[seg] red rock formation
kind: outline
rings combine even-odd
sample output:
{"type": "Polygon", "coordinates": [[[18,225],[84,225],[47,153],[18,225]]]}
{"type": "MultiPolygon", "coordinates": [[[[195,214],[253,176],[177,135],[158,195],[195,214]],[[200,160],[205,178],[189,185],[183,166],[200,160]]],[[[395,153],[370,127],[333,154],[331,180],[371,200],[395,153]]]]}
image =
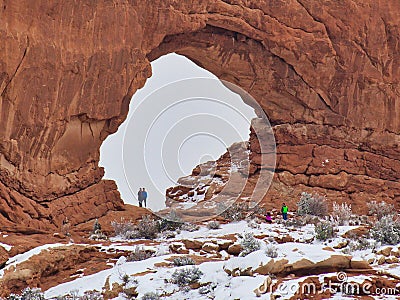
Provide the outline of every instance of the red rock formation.
{"type": "Polygon", "coordinates": [[[73,280],[73,275],[90,275],[101,271],[111,267],[107,264],[107,260],[116,259],[120,256],[127,253],[116,253],[112,254],[99,251],[95,246],[90,246],[75,245],[71,246],[61,246],[56,248],[52,248],[48,250],[43,250],[38,254],[34,255],[27,260],[16,266],[13,266],[6,270],[4,275],[0,280],[0,297],[8,296],[12,293],[20,293],[21,290],[27,287],[39,287],[45,290],[58,284],[73,280]]]}
{"type": "Polygon", "coordinates": [[[272,195],[285,194],[279,199],[293,195],[284,189],[303,190],[307,187],[361,204],[373,197],[394,202],[399,200],[399,146],[400,118],[399,19],[400,3],[396,0],[375,1],[371,0],[344,1],[290,0],[281,1],[209,0],[196,2],[174,1],[101,1],[57,2],[20,0],[16,1],[1,0],[0,5],[0,148],[1,223],[22,223],[35,228],[53,228],[67,211],[76,214],[76,223],[103,215],[110,209],[121,209],[122,204],[115,185],[102,181],[103,171],[98,165],[100,145],[109,134],[114,132],[126,117],[130,98],[151,74],[150,61],[166,53],[175,52],[184,55],[221,78],[239,85],[251,94],[267,113],[275,129],[278,146],[278,172],[271,191],[272,195]],[[331,163],[323,168],[319,163],[327,158],[331,163]]]}

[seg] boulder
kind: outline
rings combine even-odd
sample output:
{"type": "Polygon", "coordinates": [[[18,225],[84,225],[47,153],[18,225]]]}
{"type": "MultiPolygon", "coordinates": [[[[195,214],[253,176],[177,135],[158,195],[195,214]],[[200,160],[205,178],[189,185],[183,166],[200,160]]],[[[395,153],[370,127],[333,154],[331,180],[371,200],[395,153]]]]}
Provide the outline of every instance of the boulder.
{"type": "Polygon", "coordinates": [[[182,242],[174,242],[169,245],[169,248],[172,253],[183,254],[189,254],[189,251],[182,242]]]}
{"type": "Polygon", "coordinates": [[[390,247],[385,247],[381,249],[380,248],[377,252],[377,254],[383,255],[387,257],[391,255],[391,250],[392,252],[393,247],[388,246],[390,247]]]}
{"type": "Polygon", "coordinates": [[[232,255],[238,256],[241,252],[242,250],[242,246],[239,244],[235,243],[235,244],[230,245],[227,250],[228,253],[232,255]]]}
{"type": "Polygon", "coordinates": [[[214,253],[219,251],[220,249],[219,245],[214,243],[208,242],[207,242],[203,244],[202,249],[204,251],[210,253],[214,253]]]}
{"type": "Polygon", "coordinates": [[[187,249],[197,250],[201,249],[204,243],[205,242],[197,240],[189,239],[186,239],[182,240],[182,242],[187,249]]]}

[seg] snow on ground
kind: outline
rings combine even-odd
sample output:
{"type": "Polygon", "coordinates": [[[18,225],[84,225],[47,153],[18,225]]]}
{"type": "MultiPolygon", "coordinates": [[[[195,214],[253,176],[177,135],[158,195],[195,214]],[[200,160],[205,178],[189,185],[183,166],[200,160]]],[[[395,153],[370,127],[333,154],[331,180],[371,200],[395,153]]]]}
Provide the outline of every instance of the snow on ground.
{"type": "Polygon", "coordinates": [[[7,245],[9,244],[0,243],[0,247],[1,245],[6,251],[10,251],[12,247],[13,246],[7,245]]]}
{"type": "MultiPolygon", "coordinates": [[[[172,239],[163,240],[164,244],[160,245],[139,246],[146,250],[157,251],[158,256],[137,262],[127,262],[123,257],[110,269],[91,275],[77,278],[70,282],[59,285],[46,291],[45,296],[49,298],[64,295],[76,289],[81,296],[86,290],[95,290],[102,291],[108,278],[110,285],[115,282],[121,284],[123,274],[131,275],[143,272],[151,271],[145,275],[135,277],[138,283],[137,291],[142,295],[148,292],[165,292],[174,294],[168,299],[209,299],[210,293],[202,297],[197,290],[189,291],[183,291],[176,285],[168,282],[172,274],[176,269],[185,267],[158,268],[153,264],[164,262],[171,257],[167,244],[185,239],[191,239],[204,241],[220,242],[225,240],[220,238],[227,235],[236,235],[251,232],[256,235],[263,235],[276,236],[290,234],[300,239],[305,236],[309,238],[313,233],[313,227],[309,225],[305,226],[300,230],[293,230],[286,228],[281,224],[259,224],[257,228],[252,228],[246,220],[222,225],[220,229],[212,230],[202,225],[199,230],[191,232],[183,230],[172,239]]],[[[224,270],[224,266],[228,267],[233,264],[237,264],[243,267],[255,267],[266,263],[271,259],[265,255],[265,243],[263,243],[262,250],[256,251],[244,257],[232,257],[226,261],[206,262],[199,265],[200,270],[204,273],[199,282],[215,284],[211,294],[218,299],[261,299],[256,297],[253,291],[264,282],[265,276],[258,275],[254,277],[230,277],[224,270]]],[[[323,244],[312,245],[297,243],[286,243],[277,246],[279,256],[288,259],[290,263],[301,259],[305,256],[312,261],[318,261],[329,257],[333,252],[322,250],[323,244]]],[[[107,251],[118,250],[131,251],[138,245],[128,245],[120,241],[108,246],[101,246],[101,249],[107,251]]],[[[264,295],[262,299],[269,299],[269,295],[264,295]]]]}
{"type": "Polygon", "coordinates": [[[281,253],[284,253],[284,257],[290,261],[287,263],[291,264],[295,262],[305,258],[310,261],[315,263],[327,259],[333,255],[332,251],[324,250],[324,245],[319,245],[303,244],[299,243],[289,242],[290,243],[278,244],[277,247],[281,253]]]}
{"type": "MultiPolygon", "coordinates": [[[[161,299],[233,299],[270,299],[270,293],[257,297],[253,290],[263,285],[266,276],[257,274],[253,276],[229,276],[224,269],[232,270],[236,268],[245,269],[251,268],[255,269],[271,260],[265,253],[268,243],[274,243],[279,255],[274,260],[287,259],[290,264],[305,258],[313,262],[322,261],[330,257],[335,253],[342,254],[342,250],[337,248],[334,252],[324,249],[328,246],[332,247],[345,239],[339,236],[327,242],[312,241],[314,234],[314,225],[310,224],[299,228],[289,227],[279,223],[268,224],[264,223],[256,224],[241,221],[221,225],[220,229],[212,230],[207,228],[206,224],[201,225],[199,230],[191,232],[182,230],[173,238],[159,238],[145,245],[136,244],[142,240],[124,241],[117,239],[112,239],[112,244],[106,246],[98,244],[101,251],[114,252],[118,250],[131,251],[139,246],[146,250],[156,251],[156,256],[142,261],[127,262],[125,257],[120,257],[119,261],[112,263],[112,268],[88,276],[73,277],[71,281],[49,289],[45,293],[45,298],[53,298],[68,294],[72,291],[77,291],[80,296],[86,291],[93,290],[103,291],[105,287],[106,282],[122,284],[122,279],[125,274],[132,276],[138,283],[129,283],[135,285],[140,299],[145,293],[152,292],[171,295],[161,299]],[[186,289],[170,282],[171,277],[174,271],[181,269],[194,267],[190,266],[177,267],[170,264],[170,259],[180,254],[171,254],[169,247],[172,243],[177,243],[184,239],[193,240],[218,244],[226,240],[227,236],[233,235],[240,241],[242,236],[249,231],[261,240],[261,249],[243,257],[230,256],[226,251],[221,251],[219,260],[206,261],[214,254],[190,250],[190,254],[204,257],[205,261],[196,266],[203,274],[198,282],[209,290],[204,294],[199,293],[200,289],[186,289]],[[280,237],[289,235],[299,242],[275,243],[270,237],[280,237]]],[[[280,295],[282,299],[288,299],[296,293],[301,284],[307,277],[295,278],[283,278],[286,289],[279,289],[273,294],[280,295]]],[[[62,244],[50,244],[38,247],[9,259],[6,268],[18,264],[45,249],[66,245],[62,244]]],[[[375,256],[371,249],[353,252],[357,260],[375,256]]],[[[400,277],[400,265],[381,266],[384,271],[400,277]]],[[[351,277],[352,282],[362,283],[367,277],[363,275],[351,277]]],[[[340,235],[358,226],[339,226],[340,235]]],[[[317,275],[322,283],[324,276],[336,276],[336,273],[317,275]]],[[[347,299],[344,295],[337,294],[331,299],[347,299]]],[[[117,299],[125,299],[121,294],[117,299]]],[[[275,285],[278,279],[273,279],[275,285]]]]}
{"type": "Polygon", "coordinates": [[[95,274],[81,277],[70,282],[64,283],[55,287],[51,288],[45,292],[45,297],[48,298],[56,297],[60,295],[64,295],[74,290],[78,291],[78,295],[83,295],[84,291],[93,290],[102,291],[107,279],[108,279],[111,285],[115,282],[121,284],[123,275],[127,274],[130,275],[139,273],[151,270],[155,270],[154,264],[163,262],[167,258],[171,256],[158,257],[154,257],[141,261],[127,262],[125,257],[122,257],[115,263],[113,268],[105,270],[95,274]]]}

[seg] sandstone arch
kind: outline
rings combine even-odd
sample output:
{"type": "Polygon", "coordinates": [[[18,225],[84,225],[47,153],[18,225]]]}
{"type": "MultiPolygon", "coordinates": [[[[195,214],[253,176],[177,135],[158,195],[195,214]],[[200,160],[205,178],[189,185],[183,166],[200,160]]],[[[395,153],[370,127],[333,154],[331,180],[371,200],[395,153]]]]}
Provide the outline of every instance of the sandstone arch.
{"type": "Polygon", "coordinates": [[[350,199],[361,207],[365,199],[374,198],[396,203],[400,196],[400,152],[399,148],[400,118],[399,19],[400,5],[397,0],[376,1],[368,0],[345,1],[289,0],[259,1],[234,0],[230,1],[210,0],[187,4],[182,1],[65,1],[57,2],[20,0],[16,1],[1,0],[0,5],[0,180],[0,223],[5,225],[20,224],[37,228],[52,228],[66,214],[75,216],[73,222],[78,223],[102,215],[108,210],[124,209],[114,182],[101,180],[104,171],[98,165],[100,143],[121,124],[126,117],[130,98],[151,74],[150,61],[163,54],[175,51],[186,56],[223,79],[236,83],[252,94],[268,114],[275,129],[278,146],[278,173],[271,197],[290,196],[307,187],[326,192],[336,199],[350,199]],[[326,157],[336,157],[329,166],[323,165],[326,157]]]}

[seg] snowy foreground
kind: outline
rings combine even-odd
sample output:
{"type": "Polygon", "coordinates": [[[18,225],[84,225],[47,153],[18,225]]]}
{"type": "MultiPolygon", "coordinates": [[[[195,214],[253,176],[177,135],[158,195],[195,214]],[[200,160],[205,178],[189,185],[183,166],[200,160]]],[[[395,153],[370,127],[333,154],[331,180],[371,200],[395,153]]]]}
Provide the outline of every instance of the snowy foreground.
{"type": "MultiPolygon", "coordinates": [[[[282,224],[270,224],[241,221],[223,225],[218,229],[208,229],[205,223],[196,231],[191,232],[182,230],[172,238],[158,238],[150,242],[143,240],[143,245],[141,249],[153,253],[152,257],[139,261],[128,262],[125,256],[108,263],[110,268],[91,275],[85,275],[84,270],[69,281],[48,289],[44,294],[47,299],[68,295],[82,295],[88,291],[108,292],[115,299],[127,299],[127,295],[117,290],[134,290],[137,300],[151,292],[159,295],[160,299],[295,299],[317,294],[332,299],[352,299],[356,296],[365,295],[377,299],[397,299],[400,292],[399,280],[400,276],[400,266],[397,259],[399,252],[398,247],[376,246],[362,250],[349,249],[349,239],[344,237],[345,233],[356,230],[360,226],[340,226],[335,238],[322,242],[314,239],[314,225],[310,224],[298,228],[286,226],[282,224]],[[201,274],[197,282],[183,286],[172,281],[172,274],[178,270],[199,267],[201,274]],[[244,256],[240,247],[246,233],[252,233],[261,248],[244,256]],[[196,265],[175,266],[172,262],[175,257],[192,257],[196,265]]],[[[71,246],[75,244],[48,244],[34,249],[9,259],[1,274],[2,278],[5,272],[47,249],[62,246],[71,246]]],[[[99,251],[112,252],[119,250],[130,251],[137,250],[138,246],[116,238],[108,245],[98,244],[99,251]]]]}

